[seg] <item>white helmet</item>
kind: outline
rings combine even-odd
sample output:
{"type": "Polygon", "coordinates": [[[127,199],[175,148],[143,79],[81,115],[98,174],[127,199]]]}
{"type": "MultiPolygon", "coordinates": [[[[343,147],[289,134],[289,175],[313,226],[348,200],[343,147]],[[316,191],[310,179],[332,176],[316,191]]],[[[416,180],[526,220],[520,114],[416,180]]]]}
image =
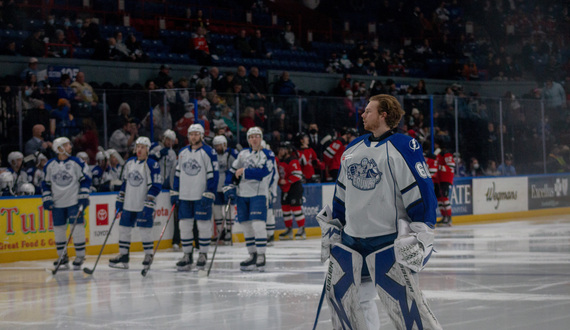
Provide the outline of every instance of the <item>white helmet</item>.
{"type": "Polygon", "coordinates": [[[111,148],[106,151],[108,158],[110,159],[111,155],[112,156],[117,159],[117,160],[121,166],[125,163],[123,158],[122,157],[118,152],[117,150],[111,148]]]}
{"type": "Polygon", "coordinates": [[[13,163],[13,161],[20,159],[24,160],[24,157],[22,153],[18,151],[13,151],[15,152],[10,152],[8,155],[8,161],[11,166],[13,163]]]}
{"type": "Polygon", "coordinates": [[[5,189],[9,189],[12,193],[12,189],[14,185],[14,178],[12,174],[11,173],[6,171],[0,174],[0,189],[4,190],[5,189]]]}
{"type": "Polygon", "coordinates": [[[203,137],[205,132],[203,126],[199,124],[192,124],[188,129],[187,134],[188,132],[188,136],[191,132],[199,132],[203,137]]]}
{"type": "Polygon", "coordinates": [[[261,129],[258,127],[252,127],[248,129],[247,134],[247,138],[248,138],[252,135],[261,135],[259,136],[263,137],[263,133],[261,129]]]}
{"type": "Polygon", "coordinates": [[[53,141],[52,146],[53,151],[57,154],[65,154],[68,156],[69,156],[63,147],[63,145],[67,143],[71,143],[69,139],[66,137],[60,137],[58,138],[57,138],[53,141]],[[59,149],[61,148],[62,150],[59,149]]]}
{"type": "Polygon", "coordinates": [[[136,140],[135,145],[137,145],[141,144],[147,146],[148,149],[150,149],[151,145],[150,139],[147,137],[141,136],[136,140]]]}
{"type": "Polygon", "coordinates": [[[83,151],[76,153],[76,156],[82,160],[86,163],[90,162],[89,161],[89,157],[87,153],[83,151]]]}
{"type": "Polygon", "coordinates": [[[29,183],[25,183],[20,186],[18,191],[18,195],[23,196],[23,195],[27,195],[32,196],[30,195],[35,195],[35,188],[33,184],[29,183]]]}
{"type": "Polygon", "coordinates": [[[107,153],[108,152],[100,151],[96,153],[96,161],[98,162],[103,160],[107,160],[109,157],[107,153]]]}
{"type": "Polygon", "coordinates": [[[167,129],[163,134],[163,138],[167,138],[173,141],[173,143],[176,139],[176,135],[174,131],[170,129],[167,129]]]}
{"type": "Polygon", "coordinates": [[[219,136],[215,136],[213,140],[213,145],[215,146],[224,144],[227,145],[227,141],[226,137],[222,135],[217,135],[219,136]]]}

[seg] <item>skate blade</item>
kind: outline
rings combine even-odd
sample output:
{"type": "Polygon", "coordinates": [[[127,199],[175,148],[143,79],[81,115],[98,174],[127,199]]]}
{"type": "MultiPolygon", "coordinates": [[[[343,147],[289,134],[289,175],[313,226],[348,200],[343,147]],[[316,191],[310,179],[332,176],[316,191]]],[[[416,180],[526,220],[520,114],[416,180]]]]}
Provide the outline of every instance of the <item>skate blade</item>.
{"type": "Polygon", "coordinates": [[[191,265],[187,265],[189,266],[177,266],[177,271],[182,271],[187,272],[191,271],[191,265]]]}
{"type": "Polygon", "coordinates": [[[249,271],[254,271],[256,268],[255,264],[250,266],[240,266],[240,270],[242,271],[251,272],[249,271]]]}
{"type": "Polygon", "coordinates": [[[74,271],[81,270],[81,266],[83,265],[74,265],[73,268],[74,271]]]}
{"type": "Polygon", "coordinates": [[[265,266],[260,266],[255,268],[257,268],[257,271],[261,272],[265,272],[265,266]]]}
{"type": "Polygon", "coordinates": [[[283,237],[279,237],[280,240],[291,240],[294,238],[287,236],[283,237]]]}
{"type": "Polygon", "coordinates": [[[110,262],[109,267],[117,269],[127,269],[129,268],[128,264],[122,263],[120,263],[112,264],[110,262]]]}

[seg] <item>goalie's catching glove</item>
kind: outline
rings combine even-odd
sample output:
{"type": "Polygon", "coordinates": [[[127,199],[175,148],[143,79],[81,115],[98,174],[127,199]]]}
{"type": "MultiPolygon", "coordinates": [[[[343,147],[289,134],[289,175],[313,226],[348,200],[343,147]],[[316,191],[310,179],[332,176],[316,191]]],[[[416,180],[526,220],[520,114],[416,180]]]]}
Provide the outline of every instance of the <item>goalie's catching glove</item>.
{"type": "Polygon", "coordinates": [[[413,271],[418,272],[424,268],[433,250],[434,233],[434,229],[422,222],[415,222],[409,223],[405,220],[400,219],[398,222],[398,227],[399,235],[394,244],[394,249],[396,260],[399,263],[409,268],[413,271]]]}

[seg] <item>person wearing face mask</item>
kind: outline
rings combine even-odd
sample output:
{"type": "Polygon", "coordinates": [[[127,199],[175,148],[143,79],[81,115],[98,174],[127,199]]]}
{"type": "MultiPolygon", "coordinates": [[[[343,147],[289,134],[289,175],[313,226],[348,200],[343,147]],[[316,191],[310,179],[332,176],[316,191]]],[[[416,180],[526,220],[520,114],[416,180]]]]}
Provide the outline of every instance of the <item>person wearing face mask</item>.
{"type": "Polygon", "coordinates": [[[76,33],[73,28],[73,26],[69,18],[64,18],[63,28],[62,29],[65,35],[65,38],[68,42],[70,44],[77,47],[80,46],[80,41],[76,33]]]}
{"type": "Polygon", "coordinates": [[[478,158],[472,157],[470,163],[469,169],[468,171],[468,175],[472,177],[483,176],[484,176],[483,170],[482,169],[477,159],[478,158]]]}
{"type": "Polygon", "coordinates": [[[351,68],[351,73],[357,75],[367,75],[367,69],[364,65],[364,61],[362,58],[358,58],[355,66],[351,68]]]}
{"type": "Polygon", "coordinates": [[[309,141],[309,148],[312,148],[316,153],[318,158],[322,160],[322,145],[321,141],[323,137],[319,135],[319,129],[318,124],[313,122],[309,124],[309,129],[308,133],[309,141]]]}

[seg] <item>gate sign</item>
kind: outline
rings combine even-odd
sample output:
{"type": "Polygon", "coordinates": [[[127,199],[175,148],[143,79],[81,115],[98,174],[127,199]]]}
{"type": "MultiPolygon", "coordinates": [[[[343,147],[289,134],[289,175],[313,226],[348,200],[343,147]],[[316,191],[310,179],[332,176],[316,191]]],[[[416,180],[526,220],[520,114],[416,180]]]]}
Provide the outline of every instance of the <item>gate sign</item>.
{"type": "Polygon", "coordinates": [[[75,66],[48,66],[47,71],[48,78],[51,83],[60,83],[61,81],[61,77],[63,74],[67,74],[71,77],[72,81],[74,80],[76,76],[79,71],[79,67],[75,66]]]}

